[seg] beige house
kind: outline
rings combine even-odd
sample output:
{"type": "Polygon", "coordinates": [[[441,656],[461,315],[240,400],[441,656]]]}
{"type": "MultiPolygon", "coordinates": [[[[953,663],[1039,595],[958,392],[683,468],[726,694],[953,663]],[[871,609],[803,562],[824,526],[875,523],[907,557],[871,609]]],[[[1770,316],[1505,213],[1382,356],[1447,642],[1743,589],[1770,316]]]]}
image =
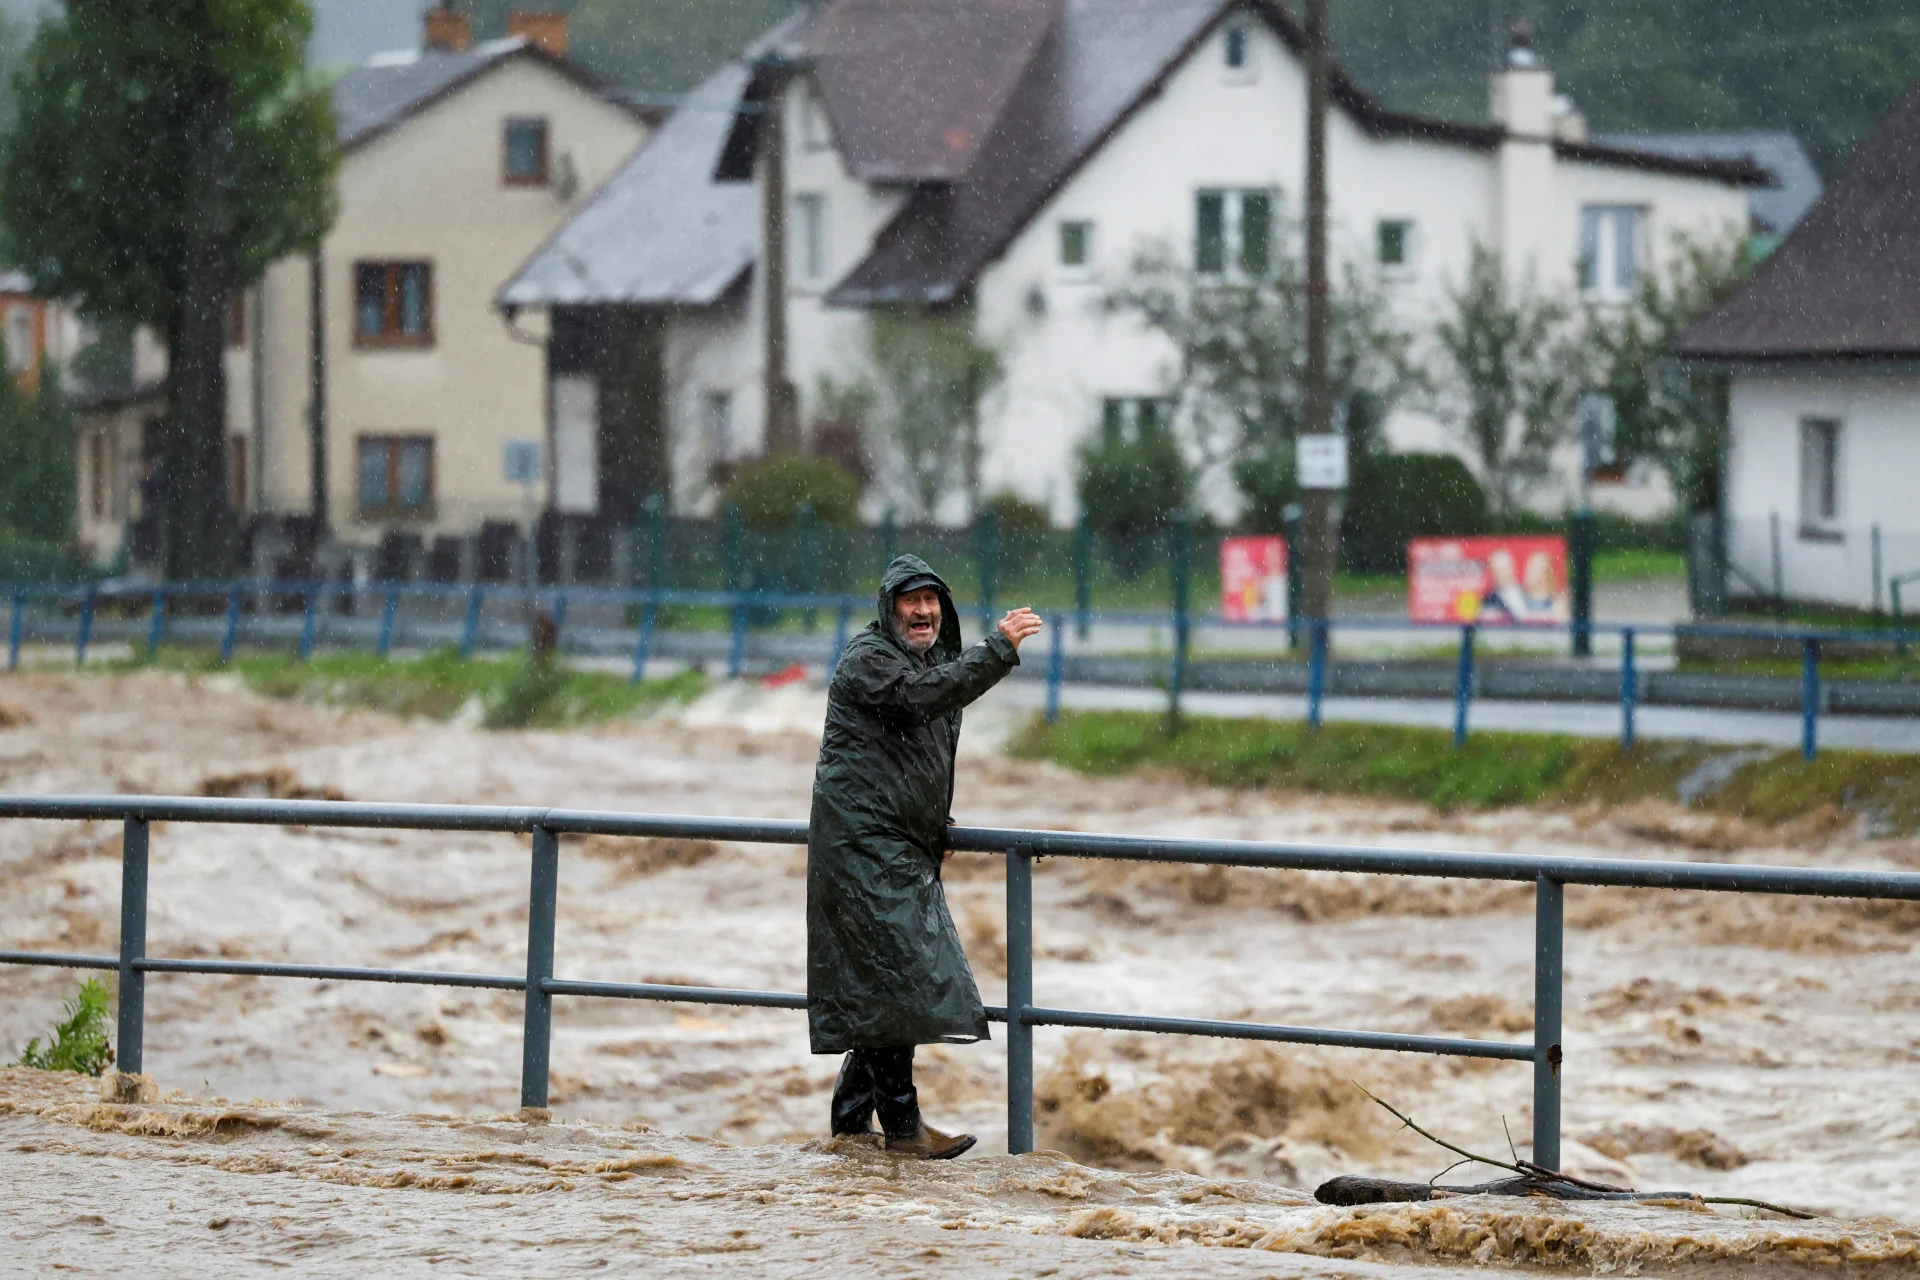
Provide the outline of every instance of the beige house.
{"type": "MultiPolygon", "coordinates": [[[[455,560],[469,573],[483,526],[500,552],[517,540],[529,514],[526,488],[508,480],[502,461],[511,443],[545,447],[549,420],[544,349],[538,337],[511,330],[491,302],[502,284],[649,135],[646,120],[566,55],[565,20],[548,14],[515,14],[509,38],[474,45],[465,15],[438,8],[427,13],[422,49],[377,55],[339,80],[332,91],[340,147],[339,218],[317,257],[283,260],[234,304],[228,360],[231,495],[240,513],[254,568],[277,573],[420,572],[426,559],[455,560]]],[[[111,560],[142,518],[142,480],[151,468],[151,421],[161,407],[151,378],[81,409],[83,539],[97,560],[111,560]]]]}

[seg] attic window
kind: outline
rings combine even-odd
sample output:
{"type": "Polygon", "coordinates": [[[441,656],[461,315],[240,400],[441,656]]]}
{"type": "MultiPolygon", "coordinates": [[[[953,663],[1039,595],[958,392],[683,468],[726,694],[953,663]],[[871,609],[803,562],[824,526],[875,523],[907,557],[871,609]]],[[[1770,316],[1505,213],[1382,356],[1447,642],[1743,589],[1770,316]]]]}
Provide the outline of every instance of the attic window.
{"type": "Polygon", "coordinates": [[[1222,67],[1228,79],[1237,82],[1251,81],[1253,71],[1250,53],[1250,31],[1247,23],[1240,18],[1226,24],[1222,33],[1222,67]]]}
{"type": "Polygon", "coordinates": [[[510,186],[546,186],[549,180],[548,121],[543,118],[508,118],[504,131],[504,184],[510,186]]]}
{"type": "Polygon", "coordinates": [[[1063,273],[1077,276],[1086,274],[1090,270],[1092,262],[1093,223],[1085,220],[1064,220],[1059,225],[1059,263],[1063,273]]]}

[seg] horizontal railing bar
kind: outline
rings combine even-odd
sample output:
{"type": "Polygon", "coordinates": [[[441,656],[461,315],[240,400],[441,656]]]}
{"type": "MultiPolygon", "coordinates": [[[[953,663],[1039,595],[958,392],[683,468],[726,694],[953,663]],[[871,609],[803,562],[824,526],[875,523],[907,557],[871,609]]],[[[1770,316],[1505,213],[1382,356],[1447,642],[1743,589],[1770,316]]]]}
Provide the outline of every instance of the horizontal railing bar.
{"type": "MultiPolygon", "coordinates": [[[[1532,882],[1543,876],[1564,884],[1884,899],[1920,900],[1920,874],[1758,865],[1716,864],[1243,841],[1217,841],[959,826],[947,829],[953,849],[997,853],[1019,845],[1039,855],[1193,864],[1532,882]]],[[[805,844],[806,822],[543,808],[149,796],[14,796],[0,796],[0,817],[55,819],[108,819],[522,833],[539,827],[568,834],[693,838],[749,843],[805,844]]]]}
{"type": "Polygon", "coordinates": [[[40,966],[78,969],[111,970],[118,968],[117,958],[110,957],[47,953],[7,951],[0,951],[0,964],[40,966]]]}
{"type": "Polygon", "coordinates": [[[562,995],[700,1003],[758,1007],[805,1009],[809,1003],[806,994],[662,984],[630,984],[611,982],[547,979],[541,983],[542,990],[551,995],[562,995]]]}
{"type": "Polygon", "coordinates": [[[1032,1007],[1022,1017],[1026,1025],[1178,1034],[1250,1040],[1512,1060],[1532,1060],[1533,1045],[1381,1032],[1370,1032],[1242,1022],[1114,1014],[1032,1007]]]}
{"type": "Polygon", "coordinates": [[[375,982],[524,991],[527,980],[520,976],[372,968],[159,958],[148,957],[135,961],[132,967],[139,971],[375,982]]]}

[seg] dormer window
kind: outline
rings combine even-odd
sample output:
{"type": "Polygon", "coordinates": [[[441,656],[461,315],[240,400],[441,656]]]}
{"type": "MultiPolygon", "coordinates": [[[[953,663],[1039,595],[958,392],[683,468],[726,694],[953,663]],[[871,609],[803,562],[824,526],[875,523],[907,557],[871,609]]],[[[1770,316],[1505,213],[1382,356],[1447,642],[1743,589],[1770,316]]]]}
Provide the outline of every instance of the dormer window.
{"type": "Polygon", "coordinates": [[[504,162],[503,169],[505,186],[546,186],[549,180],[549,151],[548,122],[545,118],[520,117],[507,119],[503,141],[504,162]]]}
{"type": "Polygon", "coordinates": [[[1249,67],[1248,31],[1246,23],[1241,19],[1227,23],[1223,33],[1223,67],[1230,73],[1244,73],[1249,67]]]}

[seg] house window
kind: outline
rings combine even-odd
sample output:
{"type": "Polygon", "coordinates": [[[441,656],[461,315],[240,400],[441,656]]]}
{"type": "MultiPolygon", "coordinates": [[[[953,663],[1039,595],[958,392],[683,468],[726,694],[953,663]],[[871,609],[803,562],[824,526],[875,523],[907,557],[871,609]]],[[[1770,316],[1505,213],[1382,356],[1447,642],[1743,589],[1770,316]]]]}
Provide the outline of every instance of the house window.
{"type": "Polygon", "coordinates": [[[797,258],[798,276],[803,283],[819,284],[825,281],[831,268],[827,202],[823,194],[803,194],[795,197],[795,209],[798,228],[797,258]]]}
{"type": "Polygon", "coordinates": [[[1800,422],[1801,482],[1801,536],[1834,537],[1840,533],[1839,480],[1841,422],[1833,419],[1807,418],[1800,422]]]}
{"type": "Polygon", "coordinates": [[[112,488],[111,459],[108,434],[102,430],[87,434],[88,505],[90,518],[98,523],[109,519],[112,488]]]}
{"type": "Polygon", "coordinates": [[[733,453],[732,398],[728,391],[708,391],[704,399],[704,427],[709,459],[714,462],[723,462],[730,459],[733,453]]]}
{"type": "Polygon", "coordinates": [[[1389,273],[1409,271],[1413,265],[1413,223],[1408,220],[1387,219],[1377,222],[1377,258],[1379,265],[1389,273]]]}
{"type": "Polygon", "coordinates": [[[1263,276],[1270,268],[1273,231],[1274,193],[1264,190],[1203,190],[1197,194],[1195,266],[1200,275],[1263,276]]]}
{"type": "Polygon", "coordinates": [[[1633,206],[1584,206],[1581,212],[1578,270],[1580,289],[1588,297],[1603,300],[1621,300],[1631,296],[1639,287],[1643,244],[1644,209],[1633,206]]]}
{"type": "Polygon", "coordinates": [[[1167,425],[1168,413],[1168,401],[1155,397],[1107,397],[1102,402],[1101,429],[1108,441],[1127,442],[1137,440],[1143,431],[1167,425]]]}
{"type": "Polygon", "coordinates": [[[1229,79],[1240,81],[1250,79],[1251,68],[1249,27],[1244,20],[1235,20],[1227,24],[1222,34],[1222,65],[1229,79]]]}
{"type": "Polygon", "coordinates": [[[504,128],[503,143],[504,161],[503,172],[505,186],[546,186],[549,180],[549,125],[545,118],[508,118],[504,128]]]}
{"type": "Polygon", "coordinates": [[[431,513],[434,493],[434,443],[429,435],[363,436],[357,442],[356,467],[358,487],[358,507],[361,518],[424,516],[431,513]]]}
{"type": "Polygon", "coordinates": [[[1092,222],[1083,220],[1069,220],[1059,223],[1059,263],[1065,272],[1076,275],[1084,274],[1091,269],[1093,228],[1092,222]]]}
{"type": "Polygon", "coordinates": [[[363,263],[356,264],[355,341],[361,347],[408,346],[430,346],[433,342],[432,266],[425,263],[363,263]]]}

